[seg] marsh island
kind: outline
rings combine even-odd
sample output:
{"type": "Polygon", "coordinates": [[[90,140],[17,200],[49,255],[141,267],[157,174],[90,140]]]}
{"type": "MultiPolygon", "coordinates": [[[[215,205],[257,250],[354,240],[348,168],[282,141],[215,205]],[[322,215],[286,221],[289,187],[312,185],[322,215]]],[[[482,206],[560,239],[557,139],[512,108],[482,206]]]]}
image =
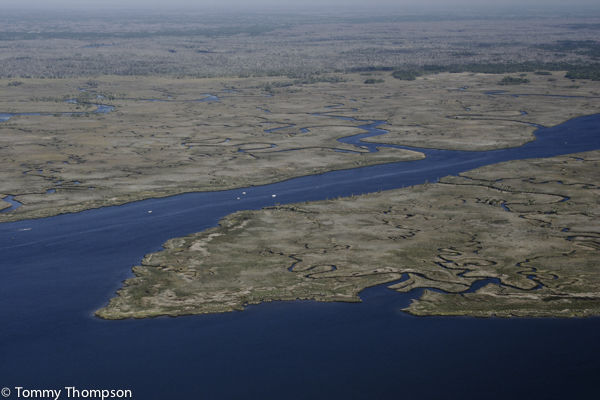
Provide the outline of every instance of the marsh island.
{"type": "MultiPolygon", "coordinates": [[[[424,154],[408,149],[381,147],[376,152],[337,140],[365,132],[357,127],[379,120],[388,133],[363,141],[422,148],[479,151],[515,147],[534,140],[535,125],[553,126],[573,118],[598,112],[600,96],[600,83],[593,80],[575,88],[560,70],[552,73],[555,80],[549,81],[548,76],[530,74],[530,84],[508,88],[500,84],[504,75],[476,73],[439,73],[407,81],[389,76],[383,84],[366,84],[362,74],[323,75],[320,82],[307,83],[286,77],[270,78],[232,78],[191,79],[107,77],[93,79],[21,79],[22,85],[0,87],[0,107],[7,112],[1,125],[3,145],[0,149],[0,194],[10,195],[24,206],[0,215],[0,222],[41,217],[195,191],[212,191],[268,184],[296,177],[371,165],[421,159],[424,154]],[[102,106],[111,108],[106,112],[95,112],[102,106]]],[[[0,202],[0,208],[10,207],[7,202],[0,202]]]]}
{"type": "Polygon", "coordinates": [[[436,183],[342,199],[310,203],[300,203],[232,214],[221,221],[219,227],[167,242],[164,251],[147,255],[140,266],[134,268],[135,278],[129,279],[108,307],[97,312],[102,318],[119,318],[223,312],[242,308],[247,304],[276,300],[308,299],[324,301],[359,301],[359,292],[366,287],[399,280],[405,273],[408,278],[388,287],[401,292],[417,288],[440,288],[445,294],[428,290],[405,311],[418,315],[527,316],[584,316],[600,312],[600,283],[597,272],[597,252],[600,247],[598,185],[600,152],[591,152],[577,155],[504,163],[467,172],[457,177],[447,177],[436,183]],[[499,284],[491,283],[472,293],[464,294],[475,282],[494,277],[499,284]]]}
{"type": "MultiPolygon", "coordinates": [[[[217,23],[208,15],[177,15],[177,23],[148,16],[126,16],[80,22],[24,19],[8,13],[0,39],[7,43],[0,80],[0,222],[32,219],[184,193],[216,191],[271,184],[299,177],[370,166],[424,160],[426,149],[475,152],[517,148],[536,140],[533,131],[599,112],[600,98],[595,19],[572,15],[549,23],[546,17],[483,19],[472,16],[374,15],[364,19],[352,14],[279,15],[228,17],[217,23]],[[368,125],[382,130],[355,143],[348,139],[365,132],[368,125]],[[119,18],[128,18],[129,25],[119,24],[119,18]]],[[[279,205],[258,211],[240,211],[224,218],[218,227],[166,242],[164,251],[147,255],[115,299],[95,315],[110,319],[232,311],[263,301],[300,299],[358,302],[361,289],[386,282],[395,291],[427,289],[406,311],[417,315],[580,316],[598,314],[597,262],[598,238],[598,152],[493,164],[409,188],[325,201],[279,205]]]]}

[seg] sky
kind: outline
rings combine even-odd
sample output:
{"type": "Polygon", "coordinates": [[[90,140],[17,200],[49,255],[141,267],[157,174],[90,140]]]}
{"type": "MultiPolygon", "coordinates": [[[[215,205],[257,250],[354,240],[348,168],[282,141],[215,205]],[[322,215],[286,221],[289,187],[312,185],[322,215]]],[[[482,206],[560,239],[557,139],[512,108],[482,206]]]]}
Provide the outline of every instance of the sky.
{"type": "Polygon", "coordinates": [[[106,8],[138,8],[147,10],[149,8],[175,8],[180,9],[185,8],[194,9],[226,7],[231,8],[259,8],[274,7],[278,9],[336,7],[363,7],[367,8],[388,7],[396,9],[405,7],[414,8],[416,3],[421,7],[431,8],[472,7],[489,7],[493,8],[510,6],[521,7],[539,7],[560,6],[572,8],[582,6],[598,6],[599,0],[571,0],[567,2],[563,0],[100,0],[1,0],[3,7],[16,8],[40,8],[58,10],[62,8],[106,8]]]}

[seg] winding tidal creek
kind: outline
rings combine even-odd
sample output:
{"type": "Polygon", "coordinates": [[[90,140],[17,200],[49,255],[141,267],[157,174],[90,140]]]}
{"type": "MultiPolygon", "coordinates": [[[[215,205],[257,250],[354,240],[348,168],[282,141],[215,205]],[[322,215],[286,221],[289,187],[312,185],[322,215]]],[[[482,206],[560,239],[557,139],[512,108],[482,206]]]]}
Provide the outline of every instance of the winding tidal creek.
{"type": "MultiPolygon", "coordinates": [[[[137,320],[109,321],[92,317],[95,310],[104,307],[145,254],[158,251],[166,240],[214,227],[220,218],[235,211],[309,200],[316,200],[411,186],[502,161],[553,156],[600,149],[600,114],[575,119],[552,128],[538,128],[536,140],[517,148],[480,152],[415,149],[428,156],[423,160],[366,167],[303,177],[270,185],[219,192],[186,194],[40,219],[0,224],[2,318],[0,333],[2,386],[60,390],[72,386],[90,389],[128,389],[139,399],[305,399],[310,398],[357,399],[522,398],[584,398],[597,393],[597,376],[600,371],[599,318],[573,319],[488,319],[441,317],[415,317],[398,311],[422,294],[420,289],[403,295],[386,289],[389,284],[363,290],[361,304],[302,301],[276,302],[250,306],[244,311],[225,314],[137,320]]],[[[373,151],[382,146],[359,141],[362,137],[383,134],[383,121],[373,121],[361,127],[369,132],[342,140],[373,151]]]]}

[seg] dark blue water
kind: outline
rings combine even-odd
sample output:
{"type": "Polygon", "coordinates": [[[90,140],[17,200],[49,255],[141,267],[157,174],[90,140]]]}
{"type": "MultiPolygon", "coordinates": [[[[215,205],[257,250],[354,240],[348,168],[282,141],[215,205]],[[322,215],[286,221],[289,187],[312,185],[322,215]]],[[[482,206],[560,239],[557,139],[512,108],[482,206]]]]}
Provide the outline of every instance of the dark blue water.
{"type": "Polygon", "coordinates": [[[9,208],[3,209],[0,213],[10,212],[11,211],[18,208],[22,205],[21,203],[15,200],[13,200],[14,196],[9,195],[2,199],[2,201],[12,204],[11,205],[9,208]]]}
{"type": "Polygon", "coordinates": [[[504,160],[566,154],[600,148],[600,115],[578,118],[554,128],[538,130],[539,139],[516,149],[479,152],[425,150],[426,160],[369,167],[295,179],[272,185],[212,193],[188,194],[42,219],[0,224],[0,234],[0,386],[63,390],[66,385],[86,389],[131,389],[137,399],[453,399],[457,398],[524,399],[572,399],[595,396],[600,368],[600,319],[489,319],[433,317],[417,318],[398,311],[420,295],[420,290],[400,295],[381,286],[362,291],[363,304],[321,303],[307,301],[277,302],[247,307],[246,311],[216,315],[117,321],[94,319],[93,312],[105,305],[145,254],[157,251],[166,240],[214,226],[221,217],[238,209],[256,209],[273,204],[335,197],[407,186],[504,160]]]}

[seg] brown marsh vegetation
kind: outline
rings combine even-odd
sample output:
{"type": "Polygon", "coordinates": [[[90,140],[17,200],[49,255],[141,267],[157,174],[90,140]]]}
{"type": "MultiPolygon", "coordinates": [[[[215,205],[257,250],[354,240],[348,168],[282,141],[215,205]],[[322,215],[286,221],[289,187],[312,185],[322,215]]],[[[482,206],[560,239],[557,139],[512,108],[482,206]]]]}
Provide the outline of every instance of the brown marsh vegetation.
{"type": "Polygon", "coordinates": [[[361,74],[346,74],[343,82],[296,83],[288,77],[178,79],[154,77],[99,77],[92,81],[88,79],[23,79],[20,86],[0,86],[0,108],[13,113],[46,113],[51,115],[17,116],[0,123],[0,195],[12,195],[25,206],[0,215],[0,221],[39,217],[194,191],[213,191],[265,184],[300,176],[377,164],[411,160],[423,157],[421,153],[387,148],[373,154],[360,147],[338,142],[339,138],[364,132],[356,127],[365,122],[318,117],[314,113],[355,118],[362,121],[383,120],[389,133],[369,140],[418,147],[467,150],[486,150],[518,146],[534,139],[532,123],[551,127],[574,117],[598,113],[600,82],[588,81],[573,89],[562,71],[553,73],[556,81],[548,81],[548,76],[530,74],[530,84],[512,87],[507,95],[490,95],[485,93],[507,89],[499,84],[501,77],[493,74],[442,73],[405,81],[388,77],[383,84],[365,84],[361,74]],[[115,111],[104,114],[93,113],[96,102],[115,106],[115,111]],[[580,97],[510,96],[510,92],[532,94],[560,94],[580,97]],[[202,101],[209,93],[219,96],[219,101],[202,101]],[[87,112],[83,115],[63,115],[69,112],[87,112]],[[69,98],[78,98],[79,103],[66,103],[69,98]],[[265,86],[272,86],[270,94],[264,91],[265,86]],[[106,98],[96,99],[100,92],[106,98]]]}
{"type": "Polygon", "coordinates": [[[428,291],[405,310],[416,315],[525,316],[553,316],[568,317],[600,314],[600,277],[597,272],[597,254],[600,247],[598,187],[598,155],[597,151],[571,156],[508,162],[466,172],[459,177],[448,177],[437,183],[329,201],[293,204],[256,211],[243,211],[227,216],[219,227],[166,242],[164,251],[147,255],[140,266],[134,267],[135,278],[129,279],[108,306],[98,311],[97,316],[110,319],[225,312],[265,301],[302,299],[357,302],[359,292],[366,287],[399,280],[406,273],[409,279],[388,287],[401,293],[417,288],[442,289],[446,294],[428,291]],[[491,282],[473,293],[461,294],[477,281],[495,277],[503,286],[491,282]]]}
{"type": "MultiPolygon", "coordinates": [[[[374,153],[336,140],[357,133],[360,122],[317,117],[313,113],[386,121],[389,132],[375,141],[419,147],[477,151],[518,146],[534,139],[531,123],[552,126],[578,116],[598,113],[600,91],[599,42],[600,19],[595,13],[539,14],[516,12],[484,15],[466,12],[427,14],[338,11],[288,14],[277,12],[236,14],[182,13],[26,14],[6,9],[0,16],[0,113],[43,113],[37,116],[17,115],[0,123],[0,197],[15,196],[24,206],[0,216],[0,222],[40,217],[180,193],[257,185],[333,170],[422,158],[419,152],[389,149],[374,153]],[[94,113],[98,104],[114,106],[113,113],[94,113]],[[486,94],[500,90],[529,97],[486,94]],[[218,96],[220,101],[198,101],[210,95],[218,96]],[[575,98],[544,97],[550,94],[575,98]]],[[[409,280],[390,288],[401,291],[424,286],[458,294],[480,278],[498,278],[505,286],[491,285],[466,295],[427,293],[407,310],[420,315],[578,316],[598,313],[597,151],[580,155],[584,162],[568,157],[508,163],[465,173],[471,184],[447,178],[440,183],[342,200],[273,208],[257,212],[240,212],[224,218],[220,227],[167,242],[165,252],[148,255],[124,289],[98,315],[107,319],[231,311],[259,301],[304,299],[357,301],[361,289],[409,274],[409,280]],[[511,214],[497,205],[510,204],[511,214]],[[494,183],[500,176],[509,186],[494,183]]]]}

